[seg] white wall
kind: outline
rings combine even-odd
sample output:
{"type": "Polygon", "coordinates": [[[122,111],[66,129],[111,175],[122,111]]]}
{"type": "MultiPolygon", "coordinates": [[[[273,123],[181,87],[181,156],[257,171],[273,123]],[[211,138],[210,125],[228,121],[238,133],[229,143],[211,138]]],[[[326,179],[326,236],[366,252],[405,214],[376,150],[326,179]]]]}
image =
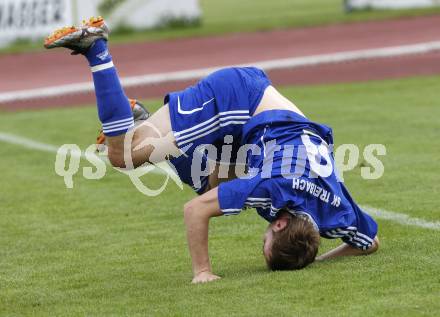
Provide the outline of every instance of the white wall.
{"type": "Polygon", "coordinates": [[[43,37],[52,31],[56,28],[72,23],[72,9],[70,0],[0,0],[0,46],[4,46],[9,42],[19,38],[25,38],[34,39],[43,37]]]}
{"type": "MultiPolygon", "coordinates": [[[[103,0],[0,0],[0,47],[6,45],[10,42],[20,38],[27,39],[39,39],[47,35],[57,28],[74,24],[80,24],[82,20],[90,17],[100,15],[98,7],[103,0]]],[[[198,0],[126,0],[108,15],[104,17],[112,28],[122,25],[128,26],[138,29],[150,28],[162,24],[165,17],[176,19],[195,19],[200,17],[201,11],[198,0]]]]}
{"type": "Polygon", "coordinates": [[[346,7],[353,10],[360,9],[372,8],[381,9],[395,9],[416,8],[420,8],[427,7],[436,6],[440,5],[440,0],[346,0],[346,7]]]}
{"type": "Polygon", "coordinates": [[[73,12],[73,16],[74,24],[76,25],[81,24],[82,20],[86,20],[92,16],[98,16],[99,14],[98,10],[98,6],[101,1],[102,0],[69,0],[72,1],[73,12]]]}

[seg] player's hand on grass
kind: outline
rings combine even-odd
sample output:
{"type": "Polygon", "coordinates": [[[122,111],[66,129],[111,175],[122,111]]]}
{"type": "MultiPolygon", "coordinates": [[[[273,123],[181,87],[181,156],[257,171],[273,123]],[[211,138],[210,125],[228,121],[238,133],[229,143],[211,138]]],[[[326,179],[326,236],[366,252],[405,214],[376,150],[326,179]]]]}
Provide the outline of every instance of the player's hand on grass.
{"type": "Polygon", "coordinates": [[[220,279],[220,277],[208,271],[203,271],[205,272],[201,272],[196,275],[195,276],[192,281],[193,284],[204,283],[210,282],[213,281],[220,279]]]}

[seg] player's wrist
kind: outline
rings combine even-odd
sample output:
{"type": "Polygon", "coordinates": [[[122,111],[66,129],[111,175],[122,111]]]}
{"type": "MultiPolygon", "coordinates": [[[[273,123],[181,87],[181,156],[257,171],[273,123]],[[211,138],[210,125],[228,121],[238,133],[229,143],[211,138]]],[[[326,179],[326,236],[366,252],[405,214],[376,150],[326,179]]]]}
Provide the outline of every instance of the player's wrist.
{"type": "Polygon", "coordinates": [[[212,272],[211,268],[200,268],[202,269],[193,270],[193,276],[196,277],[203,274],[212,274],[212,272]]]}

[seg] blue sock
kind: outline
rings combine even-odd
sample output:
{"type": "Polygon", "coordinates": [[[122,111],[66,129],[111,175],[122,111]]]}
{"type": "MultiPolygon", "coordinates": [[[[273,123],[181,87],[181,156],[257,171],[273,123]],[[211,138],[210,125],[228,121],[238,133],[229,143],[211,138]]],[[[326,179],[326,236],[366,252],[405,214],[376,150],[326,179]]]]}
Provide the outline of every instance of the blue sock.
{"type": "Polygon", "coordinates": [[[106,40],[100,39],[95,42],[85,54],[86,57],[92,70],[98,109],[99,118],[102,123],[103,131],[106,136],[117,136],[125,133],[134,125],[132,112],[129,101],[123,90],[116,70],[113,64],[111,55],[109,53],[106,40]]]}

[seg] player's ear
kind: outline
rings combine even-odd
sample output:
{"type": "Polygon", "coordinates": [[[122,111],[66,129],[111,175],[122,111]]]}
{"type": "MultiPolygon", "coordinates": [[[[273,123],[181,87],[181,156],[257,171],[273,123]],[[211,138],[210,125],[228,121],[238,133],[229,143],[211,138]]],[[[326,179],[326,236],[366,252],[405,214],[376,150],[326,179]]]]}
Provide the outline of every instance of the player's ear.
{"type": "Polygon", "coordinates": [[[273,224],[273,230],[276,232],[278,232],[282,230],[287,226],[288,222],[288,218],[283,217],[279,217],[273,224]]]}

